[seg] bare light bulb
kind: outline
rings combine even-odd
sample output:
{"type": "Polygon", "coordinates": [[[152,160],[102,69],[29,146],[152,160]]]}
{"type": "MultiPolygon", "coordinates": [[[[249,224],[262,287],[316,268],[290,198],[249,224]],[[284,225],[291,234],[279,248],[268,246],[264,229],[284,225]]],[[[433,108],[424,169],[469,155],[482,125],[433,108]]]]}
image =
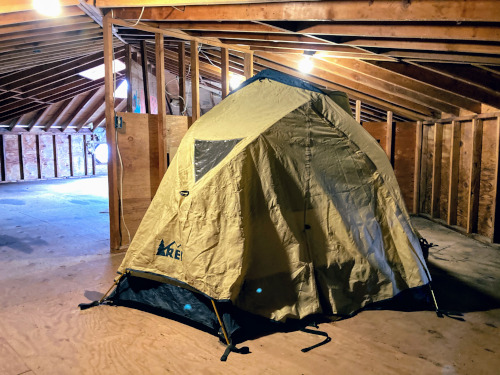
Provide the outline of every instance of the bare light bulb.
{"type": "Polygon", "coordinates": [[[240,86],[244,81],[244,77],[237,75],[232,75],[232,76],[230,79],[230,86],[231,90],[234,90],[240,86]]]}
{"type": "Polygon", "coordinates": [[[59,0],[33,0],[33,8],[37,11],[43,15],[50,17],[55,17],[61,14],[62,11],[61,6],[59,0]]]}
{"type": "Polygon", "coordinates": [[[304,55],[303,59],[299,62],[298,67],[301,72],[305,73],[309,73],[312,69],[314,65],[311,59],[311,56],[309,55],[304,55]]]}

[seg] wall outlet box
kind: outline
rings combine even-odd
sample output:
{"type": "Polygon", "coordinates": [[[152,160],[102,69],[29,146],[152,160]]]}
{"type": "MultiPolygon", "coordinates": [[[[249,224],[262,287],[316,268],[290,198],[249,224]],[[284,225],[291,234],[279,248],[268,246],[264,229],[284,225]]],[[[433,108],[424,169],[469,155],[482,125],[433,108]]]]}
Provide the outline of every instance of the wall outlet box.
{"type": "Polygon", "coordinates": [[[123,118],[119,116],[115,115],[115,128],[118,129],[122,129],[123,125],[123,118]]]}

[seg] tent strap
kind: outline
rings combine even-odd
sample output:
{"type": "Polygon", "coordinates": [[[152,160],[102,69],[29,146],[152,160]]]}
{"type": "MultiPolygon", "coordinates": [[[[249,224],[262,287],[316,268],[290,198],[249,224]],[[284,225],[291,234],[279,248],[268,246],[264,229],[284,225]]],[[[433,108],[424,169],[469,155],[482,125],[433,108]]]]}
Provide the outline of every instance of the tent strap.
{"type": "Polygon", "coordinates": [[[301,351],[305,353],[313,349],[326,344],[327,343],[331,341],[331,339],[328,334],[327,332],[321,331],[312,330],[307,328],[303,328],[299,330],[306,333],[313,334],[323,336],[325,337],[325,339],[319,343],[316,344],[306,348],[301,349],[301,351]]]}

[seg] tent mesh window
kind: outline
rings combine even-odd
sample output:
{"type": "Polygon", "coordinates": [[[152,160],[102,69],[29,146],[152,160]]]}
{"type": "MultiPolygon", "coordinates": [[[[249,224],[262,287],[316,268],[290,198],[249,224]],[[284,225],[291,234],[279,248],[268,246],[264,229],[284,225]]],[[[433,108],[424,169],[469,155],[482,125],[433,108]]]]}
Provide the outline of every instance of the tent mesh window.
{"type": "Polygon", "coordinates": [[[194,155],[195,177],[195,183],[199,180],[207,173],[224,159],[241,140],[242,139],[220,140],[195,140],[194,155]]]}

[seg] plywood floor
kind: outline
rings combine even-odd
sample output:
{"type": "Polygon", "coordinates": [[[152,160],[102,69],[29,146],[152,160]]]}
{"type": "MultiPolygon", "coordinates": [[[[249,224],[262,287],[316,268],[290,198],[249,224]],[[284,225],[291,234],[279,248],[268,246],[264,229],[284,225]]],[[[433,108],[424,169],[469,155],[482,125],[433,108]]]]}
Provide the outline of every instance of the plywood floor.
{"type": "Polygon", "coordinates": [[[440,246],[432,250],[430,262],[441,307],[462,312],[465,321],[437,317],[432,311],[364,311],[350,319],[321,325],[321,329],[328,332],[333,339],[330,343],[306,353],[299,350],[317,342],[319,337],[300,332],[279,333],[246,342],[252,353],[245,355],[232,353],[225,364],[218,361],[224,349],[213,336],[177,322],[139,311],[118,307],[102,306],[79,312],[77,305],[97,298],[108,288],[123,255],[108,255],[105,180],[101,178],[62,182],[0,185],[0,374],[298,374],[498,374],[500,367],[500,248],[479,243],[420,218],[414,220],[423,235],[440,246]]]}

